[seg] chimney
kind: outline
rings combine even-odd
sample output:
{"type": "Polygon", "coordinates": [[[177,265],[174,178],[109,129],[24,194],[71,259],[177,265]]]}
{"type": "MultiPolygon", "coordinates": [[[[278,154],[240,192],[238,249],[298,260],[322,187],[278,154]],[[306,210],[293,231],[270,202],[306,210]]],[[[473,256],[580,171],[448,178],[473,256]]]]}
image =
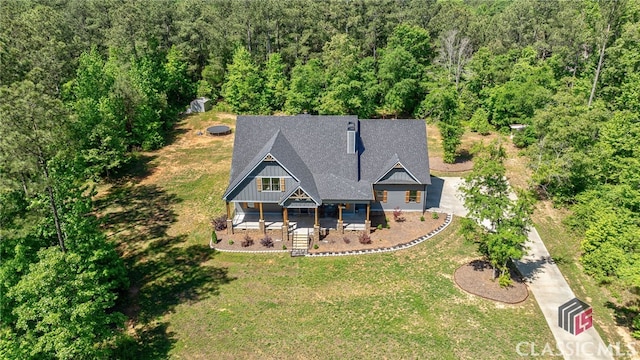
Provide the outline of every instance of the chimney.
{"type": "Polygon", "coordinates": [[[354,123],[352,122],[348,122],[347,133],[347,154],[355,154],[356,152],[356,128],[354,123]]]}

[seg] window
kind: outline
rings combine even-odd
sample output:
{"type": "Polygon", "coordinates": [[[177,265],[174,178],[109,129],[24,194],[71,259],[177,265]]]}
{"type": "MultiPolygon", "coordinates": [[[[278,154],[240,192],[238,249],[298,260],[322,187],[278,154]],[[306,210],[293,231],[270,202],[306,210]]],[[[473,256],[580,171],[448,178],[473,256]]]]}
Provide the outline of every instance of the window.
{"type": "Polygon", "coordinates": [[[376,190],[375,193],[375,201],[385,203],[387,202],[387,191],[385,190],[376,190]]]}
{"type": "Polygon", "coordinates": [[[259,191],[267,191],[280,192],[281,190],[281,179],[279,178],[268,178],[264,177],[266,178],[261,178],[259,182],[258,181],[259,187],[259,191]]]}
{"type": "Polygon", "coordinates": [[[421,191],[414,190],[410,190],[405,192],[405,202],[408,203],[417,203],[421,201],[421,191]]]}

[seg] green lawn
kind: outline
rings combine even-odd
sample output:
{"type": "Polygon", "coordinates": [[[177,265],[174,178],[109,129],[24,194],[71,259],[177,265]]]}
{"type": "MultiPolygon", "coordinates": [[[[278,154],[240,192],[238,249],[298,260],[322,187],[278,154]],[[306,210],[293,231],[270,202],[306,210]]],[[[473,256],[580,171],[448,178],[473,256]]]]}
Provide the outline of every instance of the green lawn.
{"type": "Polygon", "coordinates": [[[123,295],[117,307],[132,319],[128,325],[129,339],[121,344],[118,357],[139,359],[176,358],[200,359],[249,358],[485,358],[515,359],[517,342],[555,343],[533,297],[516,306],[499,304],[464,293],[453,283],[452,274],[457,267],[476,257],[474,245],[466,243],[456,234],[457,220],[441,234],[412,249],[389,254],[326,258],[292,258],[288,255],[254,255],[217,253],[209,249],[210,218],[221,213],[224,207],[220,198],[228,180],[232,137],[213,138],[194,135],[213,123],[234,124],[232,119],[207,113],[188,118],[179,125],[175,142],[156,152],[141,154],[132,168],[133,175],[101,188],[97,201],[97,211],[110,238],[117,242],[130,272],[131,289],[123,295]]]}
{"type": "Polygon", "coordinates": [[[224,268],[231,281],[219,287],[219,293],[196,302],[178,305],[167,318],[177,341],[170,354],[178,358],[398,358],[479,359],[498,358],[511,359],[517,356],[514,346],[521,341],[553,344],[553,339],[535,301],[531,298],[516,306],[507,306],[469,295],[457,288],[452,279],[453,270],[475,255],[474,245],[464,243],[455,232],[458,225],[457,221],[442,234],[413,249],[390,254],[327,258],[292,258],[287,255],[248,255],[219,253],[203,265],[224,268]]]}

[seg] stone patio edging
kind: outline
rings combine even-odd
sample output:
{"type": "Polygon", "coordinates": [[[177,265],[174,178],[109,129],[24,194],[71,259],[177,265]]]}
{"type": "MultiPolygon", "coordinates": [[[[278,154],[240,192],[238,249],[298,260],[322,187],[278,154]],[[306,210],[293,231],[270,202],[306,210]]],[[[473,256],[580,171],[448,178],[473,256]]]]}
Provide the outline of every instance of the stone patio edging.
{"type": "Polygon", "coordinates": [[[309,257],[316,257],[339,256],[370,254],[390,252],[406,249],[419,244],[436,235],[450,225],[454,215],[448,212],[444,223],[434,230],[425,235],[407,243],[399,244],[391,247],[360,250],[354,250],[338,252],[329,252],[309,253],[304,256],[309,257]]]}

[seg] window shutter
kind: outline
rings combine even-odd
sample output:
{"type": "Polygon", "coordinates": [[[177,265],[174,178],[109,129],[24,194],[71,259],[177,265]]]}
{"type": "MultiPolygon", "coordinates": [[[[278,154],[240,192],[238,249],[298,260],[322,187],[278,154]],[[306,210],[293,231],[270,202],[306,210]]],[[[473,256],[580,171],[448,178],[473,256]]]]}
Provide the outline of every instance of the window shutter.
{"type": "Polygon", "coordinates": [[[350,207],[350,204],[348,203],[345,204],[345,208],[347,211],[350,207]]]}
{"type": "Polygon", "coordinates": [[[285,178],[280,178],[280,191],[284,192],[285,190],[285,178]]]}
{"type": "Polygon", "coordinates": [[[421,203],[421,191],[417,191],[416,196],[416,203],[421,203]]]}
{"type": "Polygon", "coordinates": [[[406,191],[405,194],[405,203],[409,203],[410,193],[410,191],[406,191]]]}
{"type": "Polygon", "coordinates": [[[257,191],[260,192],[262,191],[262,178],[260,177],[256,177],[257,191]]]}
{"type": "Polygon", "coordinates": [[[383,197],[382,202],[385,203],[387,202],[387,190],[384,190],[383,193],[383,197]]]}

